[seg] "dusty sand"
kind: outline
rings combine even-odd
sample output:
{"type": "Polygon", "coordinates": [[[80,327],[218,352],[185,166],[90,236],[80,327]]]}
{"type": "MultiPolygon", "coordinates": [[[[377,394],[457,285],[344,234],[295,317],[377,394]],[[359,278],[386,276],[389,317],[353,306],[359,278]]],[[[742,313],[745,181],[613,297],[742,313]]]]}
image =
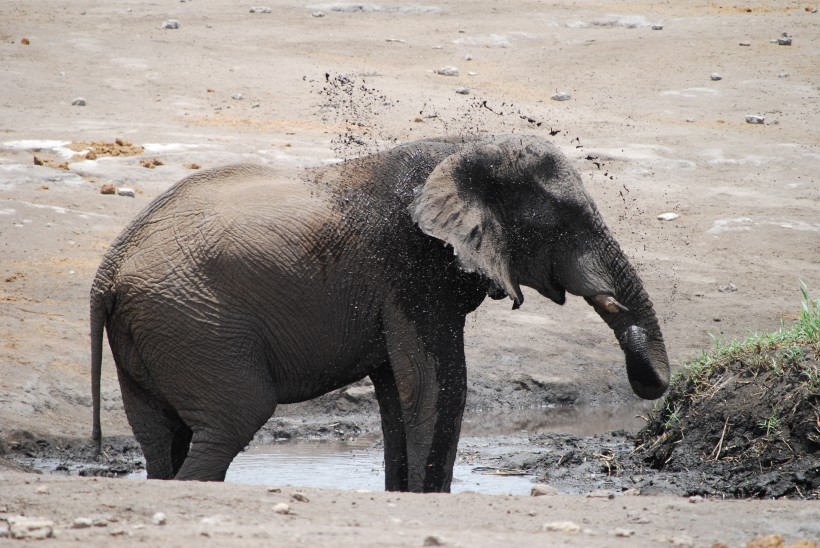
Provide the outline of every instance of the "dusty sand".
{"type": "MultiPolygon", "coordinates": [[[[364,4],[365,10],[334,11],[341,5],[276,2],[269,13],[250,13],[250,5],[198,0],[157,4],[141,0],[101,3],[4,1],[0,11],[0,437],[18,428],[51,435],[88,436],[89,425],[87,294],[95,268],[111,240],[136,212],[195,165],[210,167],[238,160],[255,160],[294,170],[432,135],[481,131],[547,134],[577,163],[603,214],[640,271],[658,312],[674,365],[710,345],[709,332],[725,339],[776,328],[799,309],[798,278],[815,293],[820,287],[820,16],[805,4],[755,1],[737,4],[669,3],[520,2],[513,11],[490,1],[364,4]],[[77,161],[69,143],[113,142],[117,137],[144,148],[140,154],[77,161]],[[135,189],[135,198],[99,193],[104,184],[135,189]],[[794,39],[790,47],[771,42],[784,31],[794,39]],[[748,114],[765,116],[764,125],[747,124],[748,114]],[[178,30],[159,28],[169,18],[181,22],[178,30]],[[443,76],[435,70],[456,66],[459,76],[443,76]],[[550,100],[557,91],[572,94],[569,101],[550,100]],[[666,211],[680,215],[671,222],[656,219],[666,211]],[[732,282],[737,291],[718,290],[732,282]]],[[[118,519],[105,527],[58,533],[66,543],[74,536],[99,544],[148,537],[184,547],[204,542],[203,531],[222,543],[421,544],[429,534],[455,545],[541,544],[650,545],[672,541],[737,545],[764,533],[781,533],[789,542],[817,534],[818,506],[785,501],[689,503],[684,499],[629,497],[601,501],[563,495],[533,499],[477,496],[426,497],[391,494],[309,491],[310,503],[293,503],[294,515],[274,515],[272,505],[289,497],[260,487],[232,485],[182,485],[35,476],[5,470],[0,477],[0,513],[42,516],[65,528],[78,516],[109,514],[118,519]],[[540,532],[543,523],[569,519],[597,535],[540,532]],[[155,511],[167,513],[167,526],[150,525],[155,511]],[[612,534],[618,525],[636,532],[626,539],[612,534]],[[633,520],[627,512],[649,513],[648,524],[633,520]],[[201,518],[218,516],[216,525],[201,524],[201,518]]],[[[471,406],[497,408],[561,402],[606,404],[632,402],[617,343],[592,310],[575,298],[561,309],[529,292],[523,309],[513,312],[507,302],[487,302],[468,321],[467,346],[471,406]]],[[[104,435],[128,434],[111,360],[104,363],[104,435]]]]}

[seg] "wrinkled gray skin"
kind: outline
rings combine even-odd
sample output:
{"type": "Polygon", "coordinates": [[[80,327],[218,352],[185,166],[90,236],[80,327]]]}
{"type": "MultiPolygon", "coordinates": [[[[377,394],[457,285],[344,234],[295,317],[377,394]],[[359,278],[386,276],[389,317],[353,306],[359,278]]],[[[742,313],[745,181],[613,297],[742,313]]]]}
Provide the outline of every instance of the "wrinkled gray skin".
{"type": "Polygon", "coordinates": [[[91,290],[92,373],[95,441],[100,444],[99,381],[104,326],[115,358],[126,414],[145,455],[148,478],[223,480],[230,462],[274,412],[277,404],[305,401],[369,376],[375,388],[383,423],[387,490],[449,492],[466,391],[463,333],[465,318],[488,295],[522,304],[521,285],[528,286],[561,305],[567,292],[586,298],[613,330],[626,356],[627,375],[636,394],[647,399],[659,398],[668,386],[669,368],[663,340],[651,303],[637,275],[602,220],[573,166],[553,145],[538,137],[512,135],[465,140],[457,138],[421,141],[309,173],[307,179],[284,178],[273,169],[256,165],[234,165],[189,175],[156,199],[125,229],[105,255],[91,290]]]}

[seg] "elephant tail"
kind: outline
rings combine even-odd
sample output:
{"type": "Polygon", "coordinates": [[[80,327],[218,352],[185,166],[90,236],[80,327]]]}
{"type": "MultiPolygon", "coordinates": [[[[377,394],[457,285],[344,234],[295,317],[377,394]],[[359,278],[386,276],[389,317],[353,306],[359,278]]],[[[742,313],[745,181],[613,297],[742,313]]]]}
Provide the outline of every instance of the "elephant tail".
{"type": "Polygon", "coordinates": [[[101,397],[100,390],[104,330],[108,315],[110,299],[108,292],[100,288],[96,279],[91,292],[90,308],[91,369],[91,381],[93,414],[92,439],[95,444],[96,455],[100,454],[102,435],[101,431],[100,410],[101,397]]]}

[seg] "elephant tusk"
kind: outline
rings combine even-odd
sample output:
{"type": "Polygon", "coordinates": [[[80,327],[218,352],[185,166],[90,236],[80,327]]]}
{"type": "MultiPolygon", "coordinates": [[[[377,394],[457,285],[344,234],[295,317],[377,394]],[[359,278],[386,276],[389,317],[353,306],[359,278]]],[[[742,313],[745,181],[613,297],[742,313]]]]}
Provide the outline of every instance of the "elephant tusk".
{"type": "Polygon", "coordinates": [[[623,305],[610,295],[603,294],[599,294],[592,297],[593,302],[599,307],[609,313],[615,314],[621,312],[629,312],[628,308],[623,305]]]}

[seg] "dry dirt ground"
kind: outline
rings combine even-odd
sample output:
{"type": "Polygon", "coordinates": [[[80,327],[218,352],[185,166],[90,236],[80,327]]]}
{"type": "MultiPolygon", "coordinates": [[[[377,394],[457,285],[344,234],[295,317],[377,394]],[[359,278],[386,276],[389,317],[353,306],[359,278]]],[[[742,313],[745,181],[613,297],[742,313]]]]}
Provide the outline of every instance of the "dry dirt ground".
{"type": "MultiPolygon", "coordinates": [[[[192,170],[243,160],[272,163],[286,172],[388,147],[393,143],[448,133],[512,132],[548,135],[576,162],[607,221],[637,266],[659,313],[672,363],[678,365],[710,344],[709,333],[725,339],[776,328],[799,309],[799,278],[816,294],[820,279],[820,16],[811,4],[786,2],[519,2],[513,7],[487,0],[358,4],[276,2],[254,14],[251,5],[213,0],[85,2],[4,0],[0,5],[0,438],[20,429],[51,436],[85,437],[90,430],[87,298],[92,275],[108,244],[129,219],[163,189],[192,170]],[[110,156],[94,144],[120,138],[135,155],[110,156]],[[100,193],[103,185],[134,189],[135,198],[100,193]],[[457,77],[436,73],[443,67],[458,67],[457,77]],[[746,115],[764,116],[764,124],[747,124],[746,115]],[[559,91],[572,95],[568,101],[550,100],[559,91]],[[658,214],[677,213],[675,221],[659,221],[658,214]],[[77,157],[77,151],[96,151],[97,157],[77,157]],[[776,43],[785,31],[792,45],[776,43]],[[173,18],[180,28],[161,28],[173,18]]],[[[293,514],[275,514],[272,506],[290,500],[290,491],[238,485],[183,485],[34,475],[0,471],[0,516],[23,514],[51,519],[59,530],[55,544],[77,538],[96,544],[144,539],[191,547],[209,539],[229,543],[420,545],[429,535],[453,545],[543,544],[600,545],[713,544],[743,545],[754,536],[780,532],[788,543],[817,534],[818,504],[789,501],[690,502],[666,497],[621,497],[603,500],[563,495],[555,497],[420,496],[328,491],[306,491],[310,503],[290,502],[293,514]],[[546,522],[573,520],[587,533],[541,531],[546,522]],[[76,517],[103,516],[106,527],[67,529],[76,517]],[[155,511],[167,514],[166,526],[152,525],[155,511]],[[616,526],[633,531],[633,536],[615,536],[616,526]]],[[[577,299],[560,308],[530,293],[522,310],[512,312],[508,302],[487,302],[468,321],[467,346],[471,408],[509,409],[542,404],[633,403],[616,341],[594,312],[577,299]]],[[[103,435],[128,435],[112,362],[106,358],[103,377],[103,435]]],[[[330,401],[281,411],[285,417],[348,408],[330,401]]]]}

